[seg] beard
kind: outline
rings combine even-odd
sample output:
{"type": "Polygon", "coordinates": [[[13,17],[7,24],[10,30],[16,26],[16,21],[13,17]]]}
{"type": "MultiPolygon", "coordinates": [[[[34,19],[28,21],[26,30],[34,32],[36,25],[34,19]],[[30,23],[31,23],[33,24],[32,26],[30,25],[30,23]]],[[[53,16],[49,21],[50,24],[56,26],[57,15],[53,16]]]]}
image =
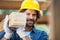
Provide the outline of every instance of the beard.
{"type": "Polygon", "coordinates": [[[27,19],[26,26],[27,27],[34,27],[35,21],[32,19],[27,19]]]}

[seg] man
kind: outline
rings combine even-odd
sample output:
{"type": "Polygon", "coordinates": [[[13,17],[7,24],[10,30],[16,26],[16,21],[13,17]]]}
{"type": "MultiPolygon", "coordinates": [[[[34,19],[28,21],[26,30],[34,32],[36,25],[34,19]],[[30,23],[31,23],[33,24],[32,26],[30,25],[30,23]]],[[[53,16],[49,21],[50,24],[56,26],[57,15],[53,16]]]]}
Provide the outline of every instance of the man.
{"type": "Polygon", "coordinates": [[[21,30],[21,27],[13,31],[11,30],[13,29],[9,28],[7,24],[9,19],[8,18],[8,14],[6,17],[4,23],[4,32],[0,33],[0,39],[3,40],[48,40],[48,36],[46,32],[39,30],[37,30],[34,26],[34,25],[38,18],[40,18],[39,10],[40,12],[40,10],[38,2],[35,0],[36,1],[32,0],[25,0],[22,4],[20,10],[20,12],[26,13],[27,17],[26,22],[25,31],[23,27],[21,30]]]}

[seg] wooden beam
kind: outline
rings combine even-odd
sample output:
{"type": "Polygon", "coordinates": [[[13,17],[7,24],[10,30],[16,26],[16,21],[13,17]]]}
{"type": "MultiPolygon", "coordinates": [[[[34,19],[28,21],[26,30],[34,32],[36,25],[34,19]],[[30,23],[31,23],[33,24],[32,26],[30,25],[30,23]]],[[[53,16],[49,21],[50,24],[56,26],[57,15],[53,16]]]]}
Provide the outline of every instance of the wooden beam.
{"type": "Polygon", "coordinates": [[[48,16],[42,16],[37,20],[37,24],[48,24],[48,19],[49,21],[48,16]]]}
{"type": "Polygon", "coordinates": [[[0,1],[0,9],[14,9],[12,10],[16,9],[19,9],[22,1],[0,1]]]}
{"type": "Polygon", "coordinates": [[[1,1],[24,1],[22,0],[0,0],[1,1]]]}
{"type": "MultiPolygon", "coordinates": [[[[13,9],[14,11],[14,9],[18,10],[20,8],[22,1],[11,1],[13,0],[9,1],[2,1],[4,0],[0,1],[0,9],[13,9]]],[[[42,4],[44,2],[39,2],[39,4],[42,4]]]]}

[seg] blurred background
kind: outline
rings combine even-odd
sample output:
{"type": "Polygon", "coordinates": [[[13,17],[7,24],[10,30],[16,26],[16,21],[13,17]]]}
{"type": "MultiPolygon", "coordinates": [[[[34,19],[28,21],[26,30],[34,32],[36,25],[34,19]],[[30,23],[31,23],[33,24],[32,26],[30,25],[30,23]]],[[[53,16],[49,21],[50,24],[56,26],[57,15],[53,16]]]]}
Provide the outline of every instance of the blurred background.
{"type": "MultiPolygon", "coordinates": [[[[44,31],[47,32],[48,35],[49,35],[49,40],[59,40],[60,38],[58,37],[59,35],[56,35],[56,34],[59,34],[59,28],[58,27],[60,26],[59,24],[60,24],[59,22],[60,22],[59,20],[60,20],[60,18],[59,18],[60,16],[59,16],[60,14],[59,14],[59,11],[57,11],[59,9],[59,7],[57,7],[57,1],[56,0],[37,0],[39,3],[41,8],[40,13],[41,13],[41,18],[38,19],[35,25],[37,29],[42,30],[44,31]],[[57,10],[56,7],[58,8],[57,10]],[[57,33],[55,34],[55,33],[57,33]],[[58,13],[57,12],[58,12],[58,13]],[[55,37],[56,36],[56,37],[55,37]]],[[[0,32],[2,32],[3,31],[3,22],[4,22],[3,20],[4,20],[6,14],[10,14],[11,12],[17,12],[19,9],[21,4],[24,0],[0,0],[0,32]]],[[[58,1],[59,2],[59,1],[58,1]]]]}

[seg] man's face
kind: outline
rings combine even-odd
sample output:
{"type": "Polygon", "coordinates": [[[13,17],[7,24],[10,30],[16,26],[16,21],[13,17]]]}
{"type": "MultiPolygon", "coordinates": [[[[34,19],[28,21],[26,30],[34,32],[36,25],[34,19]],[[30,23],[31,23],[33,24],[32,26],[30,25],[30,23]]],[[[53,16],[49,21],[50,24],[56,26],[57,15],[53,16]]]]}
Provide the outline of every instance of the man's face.
{"type": "Polygon", "coordinates": [[[35,10],[28,9],[28,10],[25,11],[25,12],[27,16],[26,25],[27,27],[31,27],[34,26],[36,19],[36,14],[37,14],[35,10]]]}

